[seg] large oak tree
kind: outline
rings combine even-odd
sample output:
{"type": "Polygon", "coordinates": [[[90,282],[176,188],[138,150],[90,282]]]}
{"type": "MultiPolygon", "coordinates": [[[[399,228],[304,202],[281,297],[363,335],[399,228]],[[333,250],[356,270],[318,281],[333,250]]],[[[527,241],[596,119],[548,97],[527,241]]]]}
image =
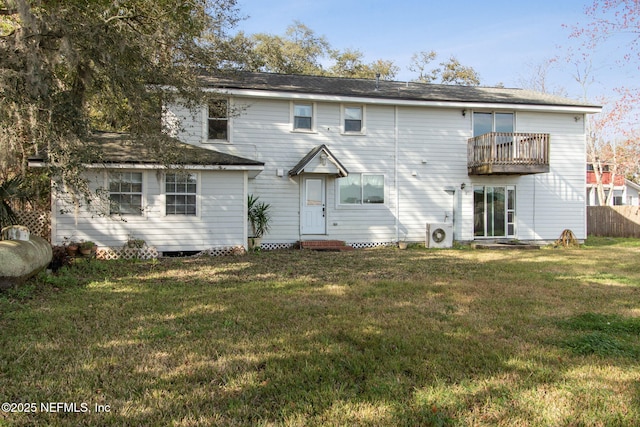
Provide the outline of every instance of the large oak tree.
{"type": "Polygon", "coordinates": [[[224,66],[227,51],[226,32],[239,19],[235,0],[193,0],[176,2],[171,0],[4,0],[0,5],[0,167],[5,181],[12,175],[24,174],[29,156],[35,153],[47,153],[52,174],[69,182],[77,178],[82,159],[83,146],[80,141],[95,126],[127,131],[155,142],[162,140],[159,116],[160,98],[179,96],[188,103],[195,104],[201,95],[197,82],[197,74],[224,66]]]}

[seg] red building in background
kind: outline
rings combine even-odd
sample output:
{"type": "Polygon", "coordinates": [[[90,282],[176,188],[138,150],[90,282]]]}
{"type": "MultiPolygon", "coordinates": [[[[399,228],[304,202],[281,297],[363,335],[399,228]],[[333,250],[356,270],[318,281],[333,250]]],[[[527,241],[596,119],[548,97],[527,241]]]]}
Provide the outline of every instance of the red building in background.
{"type": "MultiPolygon", "coordinates": [[[[640,186],[621,175],[615,175],[613,185],[613,189],[614,193],[610,205],[632,205],[636,206],[640,205],[639,192],[640,194],[640,186]]],[[[597,194],[597,182],[596,177],[591,165],[589,165],[587,171],[586,179],[587,203],[588,206],[596,206],[600,205],[597,194]]],[[[603,183],[606,198],[611,188],[612,174],[606,165],[602,174],[602,185],[603,183]]]]}

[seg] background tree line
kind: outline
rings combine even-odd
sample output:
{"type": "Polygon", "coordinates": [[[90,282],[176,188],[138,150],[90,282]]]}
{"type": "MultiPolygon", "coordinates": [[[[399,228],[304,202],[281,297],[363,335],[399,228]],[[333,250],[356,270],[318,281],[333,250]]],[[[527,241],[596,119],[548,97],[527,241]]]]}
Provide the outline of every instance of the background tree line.
{"type": "MultiPolygon", "coordinates": [[[[372,79],[379,75],[382,80],[393,80],[401,69],[390,60],[378,59],[369,63],[364,62],[364,53],[358,50],[348,49],[341,51],[332,47],[326,37],[320,36],[301,22],[295,22],[286,29],[285,35],[276,35],[261,33],[250,35],[240,32],[230,40],[235,52],[242,52],[234,66],[245,71],[257,71],[290,74],[300,74],[352,78],[365,78],[372,79]]],[[[414,53],[409,70],[417,73],[416,82],[468,85],[480,85],[480,77],[473,68],[462,65],[454,56],[435,65],[437,55],[435,51],[414,53]]]]}

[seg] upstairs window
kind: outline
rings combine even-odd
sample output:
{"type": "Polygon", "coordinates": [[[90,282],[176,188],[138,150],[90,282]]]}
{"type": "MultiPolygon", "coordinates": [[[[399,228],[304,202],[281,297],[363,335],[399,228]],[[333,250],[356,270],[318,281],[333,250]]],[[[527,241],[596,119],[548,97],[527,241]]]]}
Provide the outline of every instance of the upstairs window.
{"type": "Polygon", "coordinates": [[[196,216],[197,179],[196,175],[187,173],[167,173],[165,181],[166,203],[166,215],[185,215],[196,216]]]}
{"type": "Polygon", "coordinates": [[[378,174],[349,174],[349,176],[338,179],[339,187],[339,196],[340,204],[345,205],[384,204],[384,175],[378,174]]]}
{"type": "Polygon", "coordinates": [[[293,130],[300,130],[311,131],[313,128],[313,104],[294,104],[293,110],[293,130]]]}
{"type": "Polygon", "coordinates": [[[109,186],[110,214],[121,215],[142,215],[142,172],[114,172],[109,174],[109,186]]]}
{"type": "Polygon", "coordinates": [[[208,140],[221,140],[228,141],[228,104],[227,100],[213,99],[209,101],[208,108],[208,140]]]}
{"type": "Polygon", "coordinates": [[[497,132],[514,133],[514,113],[509,113],[473,112],[473,135],[474,137],[493,132],[497,132]]]}
{"type": "Polygon", "coordinates": [[[362,107],[350,106],[344,108],[344,133],[361,133],[363,128],[363,111],[362,107]]]}

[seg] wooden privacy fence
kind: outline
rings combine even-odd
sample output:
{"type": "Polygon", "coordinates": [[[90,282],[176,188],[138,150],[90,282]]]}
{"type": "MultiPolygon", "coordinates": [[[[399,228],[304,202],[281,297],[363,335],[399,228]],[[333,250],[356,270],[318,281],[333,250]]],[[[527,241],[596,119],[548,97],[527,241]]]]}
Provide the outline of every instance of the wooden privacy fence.
{"type": "Polygon", "coordinates": [[[587,234],[595,236],[618,237],[633,237],[640,238],[640,206],[587,206],[587,234]]]}

